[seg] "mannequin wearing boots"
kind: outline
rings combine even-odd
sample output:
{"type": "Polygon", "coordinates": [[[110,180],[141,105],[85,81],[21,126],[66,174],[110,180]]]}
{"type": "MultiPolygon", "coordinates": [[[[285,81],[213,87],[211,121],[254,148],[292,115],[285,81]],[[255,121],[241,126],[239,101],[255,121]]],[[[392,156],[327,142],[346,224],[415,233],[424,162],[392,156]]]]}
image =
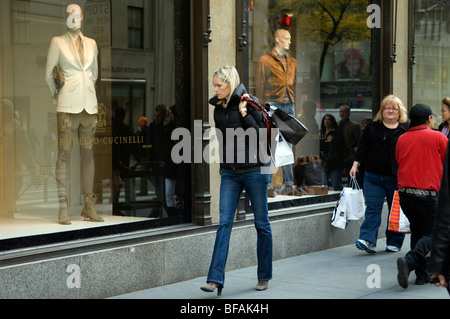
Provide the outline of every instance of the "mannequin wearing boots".
{"type": "Polygon", "coordinates": [[[71,225],[68,213],[68,201],[66,189],[68,179],[69,163],[74,140],[79,144],[81,171],[85,201],[85,204],[81,212],[81,216],[91,221],[100,222],[104,221],[95,211],[96,197],[93,193],[95,167],[93,153],[93,140],[96,132],[98,107],[95,89],[95,85],[98,75],[98,64],[97,60],[98,52],[95,40],[85,37],[80,30],[83,19],[82,9],[77,5],[70,4],[67,8],[67,31],[64,35],[52,38],[48,52],[45,78],[56,104],[58,136],[58,154],[55,172],[58,192],[59,208],[58,217],[60,225],[71,225]],[[59,74],[57,82],[54,78],[54,68],[59,74]]]}

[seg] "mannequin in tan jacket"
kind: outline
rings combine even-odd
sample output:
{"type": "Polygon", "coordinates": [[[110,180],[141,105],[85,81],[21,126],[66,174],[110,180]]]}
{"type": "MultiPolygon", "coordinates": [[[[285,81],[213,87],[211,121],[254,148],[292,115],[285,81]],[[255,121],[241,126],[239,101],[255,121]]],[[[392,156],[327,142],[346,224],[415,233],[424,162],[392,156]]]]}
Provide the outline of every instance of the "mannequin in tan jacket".
{"type": "MultiPolygon", "coordinates": [[[[274,35],[274,46],[272,50],[260,57],[257,69],[255,76],[256,88],[255,94],[257,98],[278,108],[292,116],[295,116],[295,95],[297,64],[297,60],[288,54],[291,43],[291,36],[289,31],[282,29],[278,29],[274,35]]],[[[293,165],[287,165],[282,167],[283,175],[283,185],[281,189],[278,193],[282,195],[294,195],[293,182],[294,184],[293,165]]],[[[268,196],[272,198],[276,196],[272,182],[269,181],[268,196]]]]}

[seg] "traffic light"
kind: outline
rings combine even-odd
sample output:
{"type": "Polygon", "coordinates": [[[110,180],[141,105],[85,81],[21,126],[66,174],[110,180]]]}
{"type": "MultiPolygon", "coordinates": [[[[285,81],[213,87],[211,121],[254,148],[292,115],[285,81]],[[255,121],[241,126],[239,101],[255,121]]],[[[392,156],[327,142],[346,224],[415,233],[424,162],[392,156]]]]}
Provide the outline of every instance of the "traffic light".
{"type": "Polygon", "coordinates": [[[291,19],[290,15],[286,14],[282,14],[279,20],[279,23],[280,27],[284,28],[288,28],[289,27],[291,23],[291,19]]]}

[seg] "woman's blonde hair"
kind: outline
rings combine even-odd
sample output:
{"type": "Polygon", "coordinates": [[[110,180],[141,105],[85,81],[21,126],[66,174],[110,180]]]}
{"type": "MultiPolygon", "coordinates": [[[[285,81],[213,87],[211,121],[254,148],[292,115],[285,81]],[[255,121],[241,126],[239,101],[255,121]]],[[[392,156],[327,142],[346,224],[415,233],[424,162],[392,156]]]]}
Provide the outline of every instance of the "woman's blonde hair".
{"type": "MultiPolygon", "coordinates": [[[[235,67],[233,66],[225,66],[218,68],[213,74],[213,78],[217,78],[220,79],[226,83],[230,85],[230,97],[237,87],[239,86],[240,82],[240,78],[238,73],[235,67]]],[[[227,99],[226,103],[230,102],[227,99]]]]}
{"type": "Polygon", "coordinates": [[[383,111],[386,105],[391,105],[399,108],[399,123],[405,123],[408,119],[407,115],[407,111],[403,104],[399,98],[391,94],[391,95],[386,96],[381,103],[381,105],[379,110],[375,118],[375,121],[382,122],[383,120],[383,111]]]}

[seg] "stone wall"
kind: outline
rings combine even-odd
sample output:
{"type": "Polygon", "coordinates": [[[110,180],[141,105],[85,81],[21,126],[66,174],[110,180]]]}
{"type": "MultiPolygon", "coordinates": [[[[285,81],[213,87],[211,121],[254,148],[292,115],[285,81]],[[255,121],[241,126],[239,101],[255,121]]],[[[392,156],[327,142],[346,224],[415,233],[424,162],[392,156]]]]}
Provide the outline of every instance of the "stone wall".
{"type": "MultiPolygon", "coordinates": [[[[27,262],[14,263],[0,268],[0,298],[62,298],[69,299],[104,298],[201,277],[207,275],[215,237],[216,226],[195,229],[180,236],[158,239],[158,236],[152,236],[137,243],[119,242],[116,247],[71,255],[69,249],[63,256],[27,262]]],[[[345,245],[353,244],[358,237],[361,221],[351,221],[345,230],[334,228],[330,223],[332,208],[331,206],[321,212],[312,212],[308,214],[296,214],[271,217],[274,245],[274,260],[282,259],[345,245]]],[[[256,265],[256,233],[252,221],[235,222],[231,238],[229,256],[227,264],[227,271],[256,265]]],[[[384,237],[385,226],[379,232],[379,237],[384,237]]],[[[386,225],[386,206],[382,225],[386,225]]]]}

